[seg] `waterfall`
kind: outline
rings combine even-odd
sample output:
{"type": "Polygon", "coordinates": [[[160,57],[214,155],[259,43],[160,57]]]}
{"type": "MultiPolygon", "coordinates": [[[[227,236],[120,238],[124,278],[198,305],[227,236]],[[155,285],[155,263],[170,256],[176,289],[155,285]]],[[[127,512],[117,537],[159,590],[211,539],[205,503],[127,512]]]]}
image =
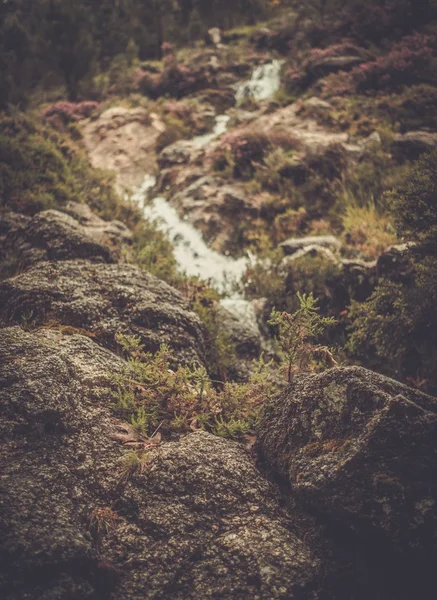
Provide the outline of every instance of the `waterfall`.
{"type": "Polygon", "coordinates": [[[273,96],[279,90],[281,82],[280,74],[283,63],[284,65],[284,60],[275,60],[260,66],[255,69],[250,80],[239,85],[237,89],[236,96],[237,103],[242,102],[246,97],[251,97],[257,101],[265,100],[273,96]]]}

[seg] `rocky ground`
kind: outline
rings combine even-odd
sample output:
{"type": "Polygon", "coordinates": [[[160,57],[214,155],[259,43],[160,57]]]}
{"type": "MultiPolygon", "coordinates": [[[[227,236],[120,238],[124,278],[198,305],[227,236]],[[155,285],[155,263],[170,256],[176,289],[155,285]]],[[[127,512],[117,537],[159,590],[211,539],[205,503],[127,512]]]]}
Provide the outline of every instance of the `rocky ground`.
{"type": "MultiPolygon", "coordinates": [[[[1,401],[0,596],[6,600],[116,599],[343,600],[403,600],[436,598],[437,528],[437,399],[361,367],[341,367],[295,379],[265,410],[253,445],[227,440],[199,430],[165,439],[156,436],[146,439],[133,435],[132,426],[114,413],[114,378],[127,364],[117,335],[137,335],[147,352],[156,352],[163,342],[169,346],[171,368],[189,364],[208,367],[206,327],[179,290],[128,261],[135,235],[122,221],[101,219],[85,204],[69,203],[60,210],[43,210],[33,216],[7,211],[0,217],[0,395],[1,401]]],[[[229,59],[226,35],[216,49],[206,49],[186,87],[176,90],[195,104],[191,138],[164,143],[162,136],[172,128],[165,116],[176,107],[161,110],[116,105],[80,124],[92,164],[114,170],[119,191],[139,186],[145,175],[156,176],[155,194],[165,195],[178,212],[200,231],[214,250],[237,254],[250,245],[240,226],[269,229],[282,209],[272,205],[272,193],[247,186],[268,151],[292,152],[281,165],[283,179],[316,198],[306,234],[273,241],[281,250],[280,271],[290,290],[293,264],[305,257],[321,257],[336,269],[328,295],[338,300],[338,313],[353,299],[367,298],[379,276],[402,277],[404,246],[393,246],[373,257],[357,253],[342,233],[316,230],[323,213],[320,203],[332,203],[332,191],[344,175],[384,141],[376,131],[353,136],[329,121],[336,103],[313,95],[283,107],[271,98],[235,107],[235,93],[253,70],[275,57],[262,46],[281,43],[269,29],[254,33],[255,52],[245,61],[229,59]],[[218,114],[229,116],[229,131],[206,139],[218,114]],[[323,176],[327,182],[323,189],[304,186],[323,176]]],[[[265,300],[256,298],[257,328],[229,311],[220,317],[234,339],[241,362],[258,357],[266,343],[265,300]]],[[[315,79],[364,60],[358,53],[310,65],[315,79]]],[[[419,153],[436,139],[408,132],[396,138],[398,153],[419,153]]],[[[152,75],[148,84],[152,97],[174,92],[170,81],[152,75]]]]}

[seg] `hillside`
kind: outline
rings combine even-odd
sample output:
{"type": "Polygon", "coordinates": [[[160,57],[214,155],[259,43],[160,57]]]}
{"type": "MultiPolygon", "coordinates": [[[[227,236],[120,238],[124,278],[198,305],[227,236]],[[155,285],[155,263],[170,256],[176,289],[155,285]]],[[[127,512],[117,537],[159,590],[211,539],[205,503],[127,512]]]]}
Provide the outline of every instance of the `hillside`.
{"type": "Polygon", "coordinates": [[[437,556],[437,335],[437,7],[433,1],[336,2],[220,2],[102,2],[98,9],[85,0],[67,5],[39,0],[28,10],[19,0],[1,5],[0,184],[0,396],[1,400],[0,597],[8,600],[115,599],[406,600],[435,598],[437,586],[433,565],[437,556]]]}

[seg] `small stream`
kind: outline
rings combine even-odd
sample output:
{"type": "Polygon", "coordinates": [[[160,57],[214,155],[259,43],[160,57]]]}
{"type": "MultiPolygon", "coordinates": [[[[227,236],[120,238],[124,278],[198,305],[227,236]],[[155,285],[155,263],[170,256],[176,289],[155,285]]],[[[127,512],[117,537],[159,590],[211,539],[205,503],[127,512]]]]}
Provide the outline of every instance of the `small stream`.
{"type": "MultiPolygon", "coordinates": [[[[180,270],[190,276],[198,276],[207,281],[220,292],[228,296],[222,301],[222,305],[241,321],[254,326],[256,322],[256,315],[252,304],[243,298],[241,294],[235,291],[236,285],[240,283],[250,261],[250,256],[236,259],[213,250],[207,245],[200,232],[186,219],[180,217],[177,211],[166,198],[159,196],[150,201],[149,195],[156,183],[156,177],[147,174],[142,184],[131,198],[139,205],[147,219],[155,221],[159,230],[167,234],[174,246],[174,254],[180,270]]],[[[264,100],[274,95],[280,86],[280,72],[283,61],[275,60],[254,69],[251,79],[239,85],[236,91],[237,103],[249,96],[259,101],[264,100]]],[[[214,128],[210,133],[196,137],[192,141],[200,148],[204,148],[226,132],[230,116],[223,114],[216,117],[214,128]]]]}
{"type": "Polygon", "coordinates": [[[250,80],[238,86],[236,94],[237,105],[246,98],[250,97],[257,101],[262,101],[272,97],[279,89],[281,84],[281,70],[284,60],[275,60],[260,66],[255,69],[250,80]]]}

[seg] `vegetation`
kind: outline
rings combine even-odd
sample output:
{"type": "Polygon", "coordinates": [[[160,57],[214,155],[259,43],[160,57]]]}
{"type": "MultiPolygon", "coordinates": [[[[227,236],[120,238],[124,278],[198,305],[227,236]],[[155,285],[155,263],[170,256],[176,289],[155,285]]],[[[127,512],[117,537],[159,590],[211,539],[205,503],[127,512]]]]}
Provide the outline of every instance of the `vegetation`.
{"type": "Polygon", "coordinates": [[[151,436],[158,428],[165,437],[172,432],[184,432],[200,429],[206,430],[223,437],[239,438],[253,429],[258,420],[261,407],[276,391],[276,386],[268,376],[269,364],[260,359],[248,383],[243,384],[229,383],[221,383],[215,388],[204,366],[180,367],[175,371],[170,369],[168,348],[164,346],[154,355],[143,352],[139,339],[119,335],[117,339],[127,358],[127,366],[122,374],[112,376],[116,387],[114,409],[122,416],[128,420],[140,436],[146,437],[151,436]]]}
{"type": "Polygon", "coordinates": [[[351,355],[367,362],[366,357],[371,357],[372,363],[391,375],[411,382],[433,393],[437,392],[436,368],[437,364],[437,344],[435,334],[437,323],[437,207],[435,201],[437,193],[437,151],[420,159],[403,185],[389,195],[398,234],[413,243],[406,255],[403,267],[391,277],[381,279],[377,288],[367,302],[353,305],[351,314],[352,332],[348,345],[351,355]]]}
{"type": "MultiPolygon", "coordinates": [[[[130,423],[121,439],[138,449],[126,454],[123,461],[122,482],[146,469],[150,449],[173,435],[200,429],[208,431],[218,436],[235,439],[245,439],[253,435],[264,405],[280,391],[281,384],[276,382],[276,366],[272,362],[266,363],[262,357],[253,363],[252,373],[247,383],[231,383],[211,380],[205,368],[199,365],[179,367],[175,370],[170,369],[169,348],[164,344],[156,354],[144,352],[139,338],[118,334],[117,340],[126,359],[126,366],[122,372],[112,375],[115,412],[130,423]]],[[[280,371],[284,365],[287,382],[291,381],[293,375],[321,369],[327,364],[331,366],[336,363],[330,348],[317,342],[328,326],[334,325],[334,319],[320,316],[316,301],[312,295],[298,295],[299,309],[293,314],[272,310],[270,324],[277,328],[277,340],[281,356],[280,371]]]]}
{"type": "Polygon", "coordinates": [[[43,89],[65,87],[69,100],[74,101],[99,90],[104,90],[114,84],[123,87],[123,81],[129,86],[129,69],[138,60],[161,58],[163,44],[169,41],[184,44],[206,35],[208,28],[216,26],[228,28],[249,22],[253,24],[269,7],[269,3],[262,0],[238,0],[231,5],[225,0],[217,0],[213,5],[207,0],[123,0],[116,2],[104,0],[97,5],[89,0],[77,0],[67,3],[61,0],[35,0],[30,4],[24,0],[0,2],[0,109],[9,104],[24,105],[38,86],[43,89]]]}
{"type": "Polygon", "coordinates": [[[324,317],[320,315],[316,299],[311,295],[297,293],[300,307],[293,315],[273,309],[269,324],[278,327],[278,342],[287,370],[287,379],[289,383],[295,373],[304,373],[315,369],[318,363],[326,362],[332,366],[336,364],[332,351],[326,346],[317,343],[319,338],[329,326],[333,325],[336,321],[331,317],[324,317]]]}
{"type": "Polygon", "coordinates": [[[39,120],[14,110],[0,114],[0,206],[24,213],[31,214],[41,210],[63,206],[70,201],[87,203],[103,215],[121,216],[127,214],[127,207],[119,201],[113,189],[113,178],[110,174],[90,168],[85,154],[66,136],[61,135],[49,126],[44,126],[39,120]]]}

